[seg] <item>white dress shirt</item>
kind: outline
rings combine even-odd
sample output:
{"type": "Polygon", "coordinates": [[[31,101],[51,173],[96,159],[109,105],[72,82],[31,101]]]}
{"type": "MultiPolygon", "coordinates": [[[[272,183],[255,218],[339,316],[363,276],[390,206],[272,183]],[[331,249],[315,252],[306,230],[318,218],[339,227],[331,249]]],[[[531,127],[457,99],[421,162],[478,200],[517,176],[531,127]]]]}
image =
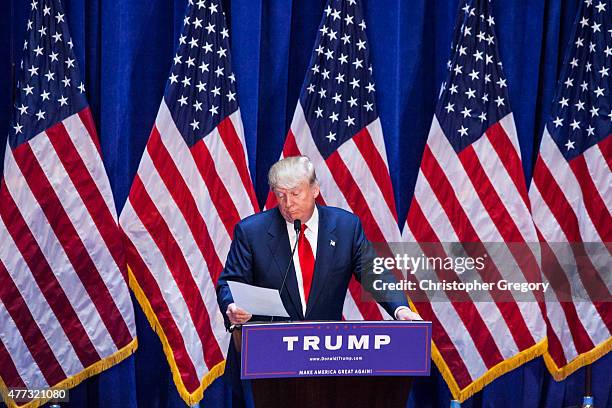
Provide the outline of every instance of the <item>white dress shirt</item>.
{"type": "MultiPolygon", "coordinates": [[[[313,252],[313,256],[316,262],[319,216],[317,207],[315,206],[313,213],[309,220],[305,222],[307,227],[304,234],[311,247],[313,252]]],[[[304,294],[304,290],[303,279],[299,257],[298,249],[296,249],[293,258],[300,298],[304,316],[306,313],[306,300],[304,294]]],[[[291,248],[292,249],[296,242],[297,236],[293,223],[286,222],[287,229],[291,248]]]]}
{"type": "MultiPolygon", "coordinates": [[[[309,220],[305,222],[307,227],[304,234],[312,249],[314,258],[316,262],[318,234],[318,228],[319,216],[317,207],[315,206],[313,213],[309,220]]],[[[304,293],[303,277],[299,260],[299,255],[297,248],[293,256],[293,260],[301,303],[304,316],[306,313],[306,301],[304,293]]],[[[286,222],[286,224],[291,250],[296,243],[297,235],[293,223],[286,222]]],[[[404,306],[399,306],[394,312],[394,316],[397,320],[397,313],[402,309],[409,309],[404,306]]]]}

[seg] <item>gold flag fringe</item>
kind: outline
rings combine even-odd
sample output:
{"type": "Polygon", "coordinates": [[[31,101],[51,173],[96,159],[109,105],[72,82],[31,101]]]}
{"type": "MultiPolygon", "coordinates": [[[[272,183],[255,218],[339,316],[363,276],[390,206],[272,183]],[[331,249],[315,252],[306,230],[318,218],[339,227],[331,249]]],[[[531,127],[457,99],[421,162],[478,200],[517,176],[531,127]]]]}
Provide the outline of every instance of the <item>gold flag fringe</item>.
{"type": "Polygon", "coordinates": [[[543,357],[545,364],[553,378],[557,381],[562,381],[581,367],[588,365],[592,363],[606,354],[612,349],[612,337],[609,337],[608,339],[587,352],[583,353],[579,355],[563,367],[558,367],[547,350],[543,357]]]}
{"type": "MultiPolygon", "coordinates": [[[[77,374],[67,378],[51,388],[52,390],[61,389],[69,389],[74,387],[86,379],[98,374],[107,369],[115,365],[131,355],[137,349],[138,345],[137,339],[135,337],[132,341],[112,355],[105,358],[93,364],[77,374]]],[[[8,397],[8,388],[2,378],[0,378],[0,393],[3,399],[9,408],[37,408],[52,399],[37,399],[20,406],[13,400],[8,397]]]]}
{"type": "Polygon", "coordinates": [[[478,379],[474,381],[464,388],[460,389],[451,372],[432,340],[432,357],[448,386],[452,394],[454,399],[463,402],[481,390],[487,385],[499,377],[533,359],[542,355],[545,351],[547,347],[547,340],[545,339],[533,346],[499,363],[490,369],[478,379]]]}
{"type": "MultiPolygon", "coordinates": [[[[461,390],[452,373],[432,339],[432,358],[449,388],[454,399],[463,402],[478,392],[482,390],[485,386],[504,374],[537,357],[541,356],[547,350],[547,339],[543,339],[542,341],[510,358],[499,363],[490,369],[479,378],[461,390]]],[[[411,309],[415,312],[418,312],[413,303],[409,300],[411,309]]]]}
{"type": "Polygon", "coordinates": [[[161,326],[152,308],[150,303],[136,279],[129,265],[128,268],[129,285],[140,305],[151,326],[160,339],[167,360],[170,367],[173,379],[178,392],[182,399],[190,406],[199,402],[203,397],[204,391],[210,384],[224,373],[225,367],[225,360],[220,362],[210,369],[208,373],[202,378],[200,385],[196,390],[189,392],[184,384],[174,357],[173,351],[161,326]]]}

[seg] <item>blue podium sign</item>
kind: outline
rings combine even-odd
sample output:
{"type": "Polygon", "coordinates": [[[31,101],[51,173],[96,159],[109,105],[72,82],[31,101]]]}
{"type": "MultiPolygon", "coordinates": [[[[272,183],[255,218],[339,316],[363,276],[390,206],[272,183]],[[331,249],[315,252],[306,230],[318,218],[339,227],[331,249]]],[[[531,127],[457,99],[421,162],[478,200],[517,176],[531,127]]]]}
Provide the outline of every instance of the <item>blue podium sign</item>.
{"type": "Polygon", "coordinates": [[[242,353],[241,379],[299,377],[348,376],[427,376],[430,372],[431,350],[431,322],[415,321],[341,321],[337,322],[314,322],[247,324],[242,327],[242,353]]]}

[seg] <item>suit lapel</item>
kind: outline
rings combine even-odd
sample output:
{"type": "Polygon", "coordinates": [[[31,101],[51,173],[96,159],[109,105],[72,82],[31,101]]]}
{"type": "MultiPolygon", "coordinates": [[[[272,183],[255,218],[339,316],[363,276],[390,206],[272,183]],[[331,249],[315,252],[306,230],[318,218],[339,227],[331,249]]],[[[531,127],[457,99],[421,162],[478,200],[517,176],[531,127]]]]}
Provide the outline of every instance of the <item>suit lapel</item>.
{"type": "Polygon", "coordinates": [[[336,227],[336,222],[335,218],[330,216],[325,207],[317,206],[319,214],[319,219],[317,245],[317,251],[315,260],[314,275],[306,310],[306,318],[316,303],[317,299],[324,287],[330,265],[333,264],[335,247],[332,243],[336,242],[337,238],[334,232],[336,227]]]}
{"type": "MultiPolygon", "coordinates": [[[[282,217],[278,209],[274,209],[276,213],[268,229],[268,245],[278,269],[279,279],[279,290],[283,279],[285,271],[291,260],[291,248],[287,231],[286,222],[282,217]]],[[[296,273],[293,264],[288,271],[284,289],[288,294],[291,301],[301,320],[304,319],[301,302],[297,285],[296,273]]]]}

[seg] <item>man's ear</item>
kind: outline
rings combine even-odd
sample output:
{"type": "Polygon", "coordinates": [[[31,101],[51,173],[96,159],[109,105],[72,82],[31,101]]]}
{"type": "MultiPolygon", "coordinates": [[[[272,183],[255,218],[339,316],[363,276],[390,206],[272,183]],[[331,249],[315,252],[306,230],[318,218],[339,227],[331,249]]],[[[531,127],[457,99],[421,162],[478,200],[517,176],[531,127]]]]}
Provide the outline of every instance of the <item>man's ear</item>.
{"type": "Polygon", "coordinates": [[[320,187],[318,183],[314,183],[313,187],[312,185],[312,190],[313,198],[315,199],[319,196],[320,192],[320,187]]]}

